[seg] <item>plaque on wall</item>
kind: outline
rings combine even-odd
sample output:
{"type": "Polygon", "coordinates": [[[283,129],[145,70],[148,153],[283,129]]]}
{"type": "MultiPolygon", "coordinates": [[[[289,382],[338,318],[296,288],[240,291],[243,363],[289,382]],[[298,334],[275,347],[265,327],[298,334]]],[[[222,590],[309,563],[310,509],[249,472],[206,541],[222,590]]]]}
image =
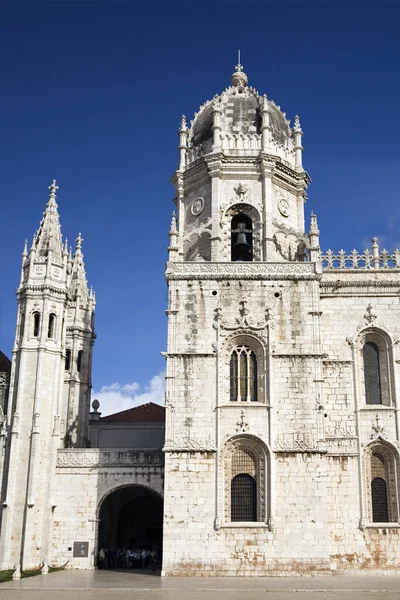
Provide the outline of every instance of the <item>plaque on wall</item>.
{"type": "Polygon", "coordinates": [[[73,547],[73,557],[79,557],[83,558],[84,557],[88,557],[89,543],[90,542],[74,542],[73,547]]]}

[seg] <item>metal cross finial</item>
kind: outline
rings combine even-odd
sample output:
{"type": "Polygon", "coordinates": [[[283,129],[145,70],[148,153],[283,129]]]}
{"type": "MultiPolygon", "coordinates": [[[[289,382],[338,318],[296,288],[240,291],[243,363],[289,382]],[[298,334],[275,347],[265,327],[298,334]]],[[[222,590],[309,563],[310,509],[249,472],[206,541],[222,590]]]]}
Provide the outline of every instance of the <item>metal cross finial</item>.
{"type": "Polygon", "coordinates": [[[56,198],[56,191],[60,188],[56,185],[56,181],[57,180],[53,179],[52,183],[48,188],[50,191],[50,197],[56,198]]]}
{"type": "Polygon", "coordinates": [[[240,72],[243,71],[243,66],[241,64],[240,50],[238,50],[238,63],[235,68],[237,69],[235,70],[240,72]]]}

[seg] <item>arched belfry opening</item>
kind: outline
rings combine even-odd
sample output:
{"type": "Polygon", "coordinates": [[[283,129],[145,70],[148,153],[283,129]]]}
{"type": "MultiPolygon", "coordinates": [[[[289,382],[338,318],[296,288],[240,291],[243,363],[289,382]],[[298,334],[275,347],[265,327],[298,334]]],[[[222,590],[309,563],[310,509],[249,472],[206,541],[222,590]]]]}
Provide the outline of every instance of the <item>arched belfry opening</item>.
{"type": "MultiPolygon", "coordinates": [[[[128,485],[118,488],[110,493],[102,500],[99,511],[98,550],[103,546],[111,551],[117,549],[126,550],[147,550],[156,552],[157,563],[161,563],[162,549],[163,505],[163,499],[159,494],[148,488],[137,485],[128,485]]],[[[107,568],[124,568],[124,564],[110,562],[107,568]]]]}
{"type": "Polygon", "coordinates": [[[231,224],[231,261],[253,261],[253,224],[251,218],[243,213],[240,213],[232,217],[231,224]]]}

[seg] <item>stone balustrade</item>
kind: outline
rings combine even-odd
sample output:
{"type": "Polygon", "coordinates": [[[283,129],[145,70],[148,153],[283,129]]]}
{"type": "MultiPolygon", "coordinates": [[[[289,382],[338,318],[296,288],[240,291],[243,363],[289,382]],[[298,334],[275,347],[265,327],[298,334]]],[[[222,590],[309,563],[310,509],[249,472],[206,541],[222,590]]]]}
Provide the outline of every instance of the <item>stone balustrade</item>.
{"type": "Polygon", "coordinates": [[[400,269],[400,250],[396,249],[391,255],[386,249],[380,250],[377,238],[373,238],[371,250],[367,249],[361,254],[354,248],[348,255],[344,250],[340,250],[336,255],[330,250],[321,255],[322,265],[324,269],[385,269],[391,268],[396,269],[400,269]]]}

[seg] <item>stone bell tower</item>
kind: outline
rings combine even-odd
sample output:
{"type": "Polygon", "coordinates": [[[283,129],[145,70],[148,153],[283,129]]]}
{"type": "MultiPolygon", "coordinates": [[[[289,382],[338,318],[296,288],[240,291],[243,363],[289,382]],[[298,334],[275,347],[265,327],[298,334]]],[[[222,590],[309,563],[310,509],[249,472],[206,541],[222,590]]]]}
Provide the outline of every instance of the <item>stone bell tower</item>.
{"type": "MultiPolygon", "coordinates": [[[[284,516],[280,506],[285,495],[274,449],[274,442],[298,421],[300,429],[321,434],[316,407],[319,400],[319,358],[302,373],[293,367],[288,381],[287,356],[304,354],[319,355],[318,304],[318,282],[320,275],[318,226],[313,215],[310,236],[304,233],[304,206],[309,177],[302,165],[302,130],[297,115],[292,126],[278,105],[251,87],[242,66],[238,63],[230,86],[200,107],[189,127],[184,116],[179,127],[179,166],[172,179],[176,192],[177,217],[174,213],[170,229],[169,260],[166,273],[169,291],[166,407],[164,560],[164,574],[266,574],[282,557],[290,554],[291,541],[284,531],[284,516]],[[266,559],[266,543],[276,548],[266,559]]],[[[288,465],[286,474],[299,467],[288,465]]]]}
{"type": "Polygon", "coordinates": [[[91,359],[94,336],[94,315],[95,301],[93,293],[88,293],[81,249],[82,238],[78,236],[75,256],[62,241],[56,197],[57,185],[53,180],[47,206],[29,252],[26,243],[23,251],[20,283],[17,291],[18,305],[17,326],[13,354],[9,399],[5,425],[1,432],[2,462],[0,466],[2,477],[0,555],[1,568],[34,568],[47,564],[54,506],[52,496],[57,450],[65,446],[86,446],[91,380],[91,359]]]}

